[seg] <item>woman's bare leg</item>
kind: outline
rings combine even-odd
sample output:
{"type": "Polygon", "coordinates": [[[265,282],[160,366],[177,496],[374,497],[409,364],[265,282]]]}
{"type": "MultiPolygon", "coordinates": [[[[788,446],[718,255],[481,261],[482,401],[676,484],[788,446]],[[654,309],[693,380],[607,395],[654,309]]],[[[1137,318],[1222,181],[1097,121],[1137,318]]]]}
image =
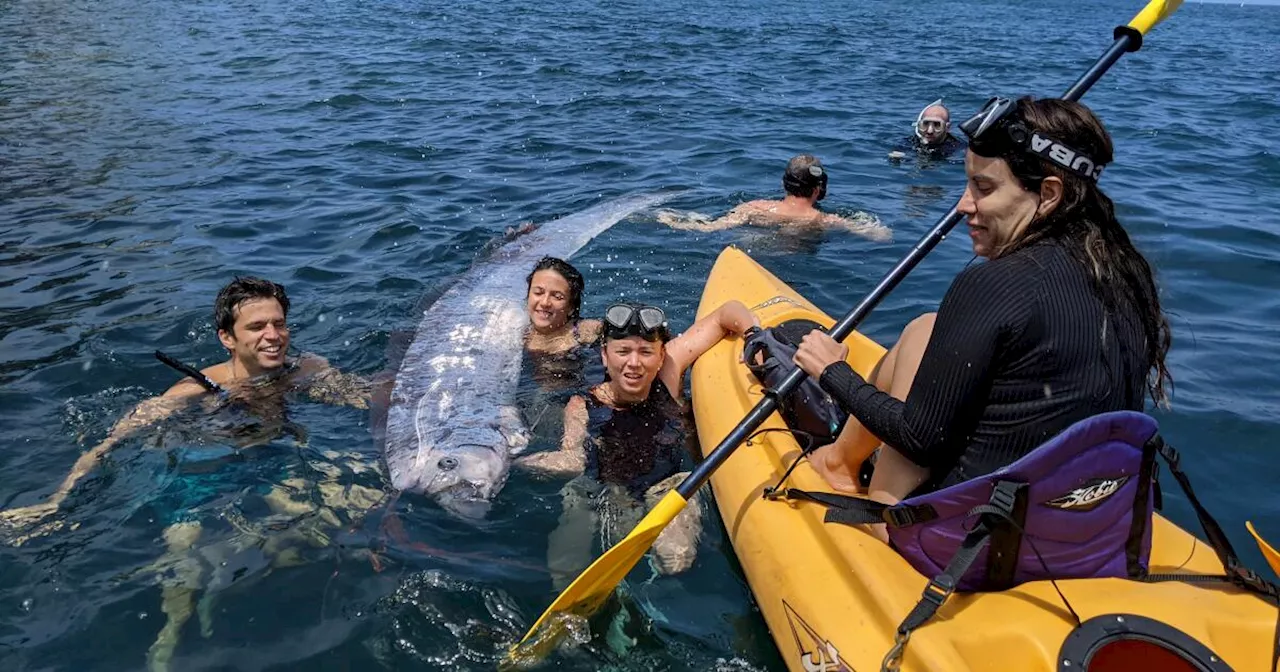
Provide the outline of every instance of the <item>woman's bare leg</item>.
{"type": "MultiPolygon", "coordinates": [[[[835,490],[847,492],[861,492],[857,477],[864,461],[883,444],[854,417],[850,416],[836,441],[816,451],[809,460],[835,490]]],[[[872,371],[869,381],[879,389],[900,400],[905,400],[931,334],[936,313],[927,313],[915,319],[905,327],[898,340],[872,371]]],[[[885,459],[886,451],[881,451],[876,470],[880,472],[880,460],[885,459]]],[[[892,471],[899,471],[899,467],[893,467],[892,471]]],[[[890,464],[896,463],[890,457],[890,464]]]]}

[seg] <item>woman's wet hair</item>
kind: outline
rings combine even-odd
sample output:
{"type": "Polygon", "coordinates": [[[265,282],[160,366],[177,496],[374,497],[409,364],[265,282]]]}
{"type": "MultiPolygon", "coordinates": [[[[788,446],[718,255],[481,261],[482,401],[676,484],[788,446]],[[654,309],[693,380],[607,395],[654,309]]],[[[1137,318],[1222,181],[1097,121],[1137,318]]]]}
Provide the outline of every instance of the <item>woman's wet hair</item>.
{"type": "Polygon", "coordinates": [[[273,298],[279,302],[283,313],[287,317],[290,303],[283,286],[267,280],[250,276],[237,276],[233,281],[221,289],[215,300],[214,313],[214,325],[220,331],[233,332],[237,311],[240,305],[248,301],[273,298]]]}
{"type": "MultiPolygon", "coordinates": [[[[1172,379],[1165,362],[1171,343],[1171,328],[1162,310],[1152,268],[1135,246],[1115,215],[1114,204],[1097,183],[1030,153],[1020,152],[1003,157],[1024,189],[1038,193],[1043,179],[1052,176],[1062,181],[1062,199],[1048,216],[1033,221],[1022,236],[1008,243],[996,256],[1002,255],[1044,239],[1061,239],[1075,259],[1088,270],[1095,290],[1109,311],[1126,304],[1139,315],[1145,337],[1147,360],[1155,375],[1148,377],[1148,391],[1155,403],[1167,405],[1172,379]]],[[[1089,108],[1077,102],[1060,99],[1036,99],[1027,96],[1018,100],[1015,116],[1032,131],[1040,131],[1088,155],[1100,164],[1109,164],[1113,158],[1113,142],[1102,123],[1089,108]]]]}
{"type": "Polygon", "coordinates": [[[547,270],[553,270],[565,279],[569,287],[568,303],[569,307],[569,322],[575,322],[580,319],[581,302],[585,284],[584,276],[573,266],[564,260],[553,257],[543,257],[536,264],[527,277],[527,294],[531,289],[534,275],[540,271],[547,270]]]}

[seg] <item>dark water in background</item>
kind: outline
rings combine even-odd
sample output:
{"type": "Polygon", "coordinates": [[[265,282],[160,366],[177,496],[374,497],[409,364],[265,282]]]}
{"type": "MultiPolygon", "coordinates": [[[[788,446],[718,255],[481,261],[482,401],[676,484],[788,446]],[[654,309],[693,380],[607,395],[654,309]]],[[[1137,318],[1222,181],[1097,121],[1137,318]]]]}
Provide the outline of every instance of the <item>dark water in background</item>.
{"type": "MultiPolygon", "coordinates": [[[[150,357],[156,347],[206,366],[222,356],[208,320],[214,292],[235,273],[258,273],[288,285],[295,344],[369,376],[387,367],[391,332],[414,327],[419,302],[466,268],[482,245],[513,224],[571,213],[614,196],[675,186],[693,189],[671,205],[716,215],[745,199],[776,194],[783,162],[802,150],[821,155],[833,175],[827,208],[872,211],[897,232],[889,245],[838,234],[802,241],[748,229],[706,235],[672,231],[645,219],[620,223],[574,258],[588,275],[588,313],[623,293],[665,305],[678,326],[688,325],[709,265],[725,244],[736,243],[832,313],[844,313],[960,195],[962,168],[890,164],[884,157],[924,104],[942,95],[961,119],[993,94],[1058,95],[1106,47],[1113,26],[1128,19],[1142,3],[986,0],[961,3],[732,3],[337,2],[103,2],[0,1],[0,501],[0,507],[33,503],[135,402],[170,385],[175,375],[150,357]]],[[[1085,97],[1115,135],[1118,159],[1103,181],[1139,246],[1157,267],[1176,335],[1170,365],[1178,385],[1172,411],[1159,414],[1166,434],[1184,451],[1200,493],[1253,565],[1262,563],[1242,527],[1246,518],[1280,540],[1275,447],[1280,436],[1279,284],[1280,120],[1280,7],[1189,4],[1085,97]]],[[[432,551],[392,550],[382,573],[344,549],[312,552],[302,567],[254,574],[221,592],[209,639],[191,622],[183,633],[174,669],[488,668],[553,597],[540,566],[559,507],[556,485],[515,475],[487,524],[478,529],[448,519],[423,500],[399,502],[407,533],[432,551]]],[[[0,668],[138,670],[162,621],[157,583],[145,569],[161,555],[165,507],[179,486],[159,453],[125,446],[70,502],[81,528],[0,553],[0,668]]],[[[712,524],[691,573],[642,587],[656,628],[624,658],[600,641],[559,659],[560,669],[770,669],[780,664],[720,527],[712,524]]],[[[301,404],[293,418],[311,431],[305,448],[283,438],[254,460],[218,472],[228,490],[302,472],[329,450],[372,453],[366,413],[301,404]]],[[[886,344],[912,316],[935,307],[950,279],[971,256],[962,235],[943,244],[870,318],[863,330],[886,344]]],[[[1166,489],[1167,512],[1185,527],[1195,522],[1181,495],[1166,489]]],[[[340,539],[349,549],[369,544],[369,529],[340,539]]]]}

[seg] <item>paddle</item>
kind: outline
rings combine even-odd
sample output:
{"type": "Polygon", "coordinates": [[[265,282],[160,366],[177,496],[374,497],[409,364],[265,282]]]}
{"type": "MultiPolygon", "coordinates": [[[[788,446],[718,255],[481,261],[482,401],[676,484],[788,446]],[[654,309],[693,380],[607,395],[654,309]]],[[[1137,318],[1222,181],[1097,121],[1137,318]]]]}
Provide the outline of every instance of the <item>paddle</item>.
{"type": "MultiPolygon", "coordinates": [[[[774,394],[766,395],[677,488],[667,494],[622,541],[604,553],[558,596],[509,654],[512,658],[552,615],[557,613],[588,614],[596,610],[647,551],[662,531],[683,509],[692,496],[745,439],[755,429],[777,409],[778,399],[792,392],[807,375],[798,367],[783,381],[774,394]]],[[[1124,53],[1136,51],[1141,47],[1144,35],[1158,23],[1172,14],[1181,4],[1181,0],[1152,0],[1128,24],[1115,29],[1113,43],[1088,71],[1068,89],[1062,98],[1077,101],[1124,53]]],[[[871,310],[933,249],[962,218],[957,206],[953,207],[881,281],[864,300],[838,322],[829,333],[837,342],[846,339],[871,310]]],[[[540,636],[533,644],[533,650],[520,653],[522,659],[536,658],[554,642],[554,636],[540,636]]]]}

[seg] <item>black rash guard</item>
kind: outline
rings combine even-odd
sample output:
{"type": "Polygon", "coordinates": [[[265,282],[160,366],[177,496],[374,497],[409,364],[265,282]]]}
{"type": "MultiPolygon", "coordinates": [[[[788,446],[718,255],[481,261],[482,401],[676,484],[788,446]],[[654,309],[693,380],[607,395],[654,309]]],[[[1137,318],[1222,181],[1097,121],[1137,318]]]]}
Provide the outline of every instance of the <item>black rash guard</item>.
{"type": "Polygon", "coordinates": [[[655,378],[647,398],[639,403],[615,409],[601,402],[593,392],[585,395],[588,418],[587,456],[585,473],[597,481],[625,486],[633,496],[642,499],[650,487],[681,471],[685,448],[686,433],[681,407],[661,380],[655,378]]]}
{"type": "Polygon", "coordinates": [[[905,403],[880,391],[841,361],[826,367],[820,378],[821,386],[872,433],[915,463],[932,471],[924,489],[947,486],[990,473],[1022,457],[1076,421],[1099,413],[1117,410],[1142,410],[1148,372],[1141,318],[1128,305],[1108,314],[1093,288],[1087,271],[1059,241],[1043,241],[991,261],[968,267],[954,281],[940,305],[932,335],[905,403]]]}

